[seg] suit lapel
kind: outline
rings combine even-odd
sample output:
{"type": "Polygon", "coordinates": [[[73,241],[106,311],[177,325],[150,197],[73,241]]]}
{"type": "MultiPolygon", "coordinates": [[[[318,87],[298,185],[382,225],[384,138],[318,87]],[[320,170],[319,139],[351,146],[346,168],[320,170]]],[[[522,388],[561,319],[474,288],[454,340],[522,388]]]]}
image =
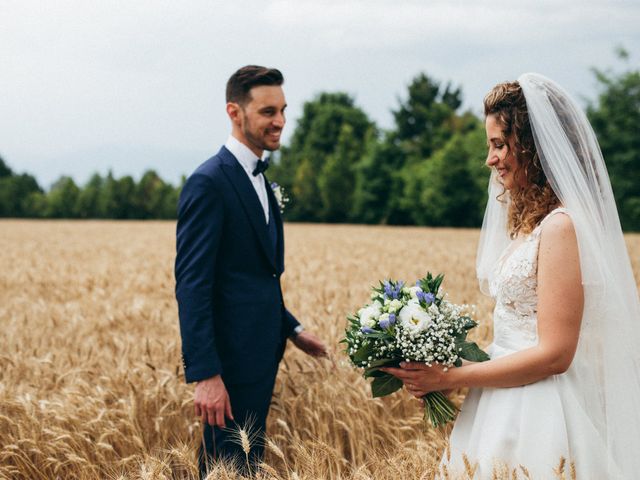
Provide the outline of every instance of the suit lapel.
{"type": "Polygon", "coordinates": [[[276,224],[278,241],[276,247],[276,252],[278,270],[281,274],[284,269],[284,239],[283,224],[279,206],[277,200],[268,180],[265,174],[264,177],[267,194],[271,208],[270,210],[273,214],[273,219],[276,224]]]}
{"type": "Polygon", "coordinates": [[[264,216],[264,211],[254,188],[246,173],[240,164],[227,149],[223,147],[220,153],[224,160],[222,163],[223,171],[230,181],[240,200],[260,243],[264,254],[272,266],[276,269],[276,264],[272,254],[272,248],[267,226],[264,216]]]}

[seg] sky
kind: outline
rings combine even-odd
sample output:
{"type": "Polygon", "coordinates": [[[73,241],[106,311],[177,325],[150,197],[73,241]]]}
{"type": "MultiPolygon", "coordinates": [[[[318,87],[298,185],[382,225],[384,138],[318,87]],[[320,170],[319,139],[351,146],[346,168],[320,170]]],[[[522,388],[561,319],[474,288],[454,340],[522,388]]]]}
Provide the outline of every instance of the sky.
{"type": "Polygon", "coordinates": [[[0,0],[0,155],[14,171],[33,174],[45,189],[63,174],[83,185],[92,173],[141,176],[144,171],[154,168],[165,180],[175,183],[216,152],[231,129],[225,111],[224,92],[227,79],[241,65],[256,64],[279,68],[285,76],[285,92],[289,107],[283,143],[287,144],[304,103],[323,91],[346,91],[381,128],[392,128],[392,111],[403,97],[412,78],[423,72],[440,81],[462,86],[464,106],[480,114],[483,95],[497,82],[516,79],[522,72],[535,71],[556,80],[584,104],[599,92],[591,67],[619,71],[640,65],[640,1],[541,0],[537,1],[429,0],[187,0],[181,1],[147,0],[0,0]],[[631,55],[626,64],[616,57],[615,48],[622,45],[631,55]]]}

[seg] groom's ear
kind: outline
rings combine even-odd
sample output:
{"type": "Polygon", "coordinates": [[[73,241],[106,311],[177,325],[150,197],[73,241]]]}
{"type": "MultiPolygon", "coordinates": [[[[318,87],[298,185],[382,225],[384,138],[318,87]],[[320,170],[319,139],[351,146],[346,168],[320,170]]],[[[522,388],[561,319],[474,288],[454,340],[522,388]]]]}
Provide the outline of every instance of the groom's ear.
{"type": "Polygon", "coordinates": [[[240,125],[241,120],[240,118],[242,109],[238,103],[232,102],[228,102],[226,106],[226,110],[229,117],[234,124],[240,125]]]}

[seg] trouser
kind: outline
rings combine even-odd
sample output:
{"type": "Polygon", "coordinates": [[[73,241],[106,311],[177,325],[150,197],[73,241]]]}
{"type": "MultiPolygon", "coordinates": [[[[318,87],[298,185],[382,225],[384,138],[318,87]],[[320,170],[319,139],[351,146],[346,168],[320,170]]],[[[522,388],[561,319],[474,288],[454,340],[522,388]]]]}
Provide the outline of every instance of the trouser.
{"type": "Polygon", "coordinates": [[[232,411],[235,421],[226,420],[227,428],[223,429],[205,424],[203,432],[203,440],[199,453],[199,465],[201,479],[205,478],[211,463],[220,460],[233,462],[244,475],[255,473],[256,467],[262,459],[264,451],[264,436],[267,418],[275,381],[275,372],[271,376],[258,383],[239,385],[229,384],[225,385],[230,398],[232,411]],[[239,428],[243,428],[249,437],[249,452],[244,451],[248,446],[242,444],[239,428]]]}

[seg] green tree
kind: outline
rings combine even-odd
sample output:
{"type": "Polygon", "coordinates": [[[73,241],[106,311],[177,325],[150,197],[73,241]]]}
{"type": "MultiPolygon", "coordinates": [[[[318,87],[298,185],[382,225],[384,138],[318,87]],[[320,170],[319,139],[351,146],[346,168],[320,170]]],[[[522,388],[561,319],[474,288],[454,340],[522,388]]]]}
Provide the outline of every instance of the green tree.
{"type": "Polygon", "coordinates": [[[36,217],[42,215],[41,206],[36,203],[36,198],[41,197],[43,192],[36,180],[33,176],[26,174],[15,174],[0,156],[0,217],[36,217]]]}
{"type": "Polygon", "coordinates": [[[78,203],[78,216],[81,218],[105,218],[106,214],[104,201],[103,190],[105,186],[105,181],[99,174],[95,173],[85,185],[79,194],[78,203]]]}
{"type": "Polygon", "coordinates": [[[71,177],[65,176],[61,176],[53,185],[47,196],[47,216],[53,218],[76,218],[78,215],[78,201],[80,194],[80,190],[71,177]]]}
{"type": "Polygon", "coordinates": [[[290,193],[291,200],[285,213],[290,220],[321,221],[335,209],[335,205],[327,206],[327,193],[323,196],[318,182],[324,171],[324,186],[334,185],[334,180],[329,180],[336,168],[337,157],[332,157],[333,166],[329,170],[323,170],[326,164],[336,152],[344,126],[348,125],[351,130],[350,144],[353,148],[348,155],[340,154],[343,162],[348,162],[352,168],[352,163],[364,153],[365,141],[369,131],[375,127],[364,112],[355,105],[354,101],[347,93],[322,93],[313,100],[305,103],[302,116],[296,125],[290,146],[283,149],[269,176],[280,184],[290,193]]]}
{"type": "Polygon", "coordinates": [[[13,175],[13,173],[11,169],[5,162],[1,156],[0,158],[0,178],[9,177],[13,175]]]}
{"type": "Polygon", "coordinates": [[[14,175],[0,177],[0,217],[29,217],[40,216],[41,212],[34,210],[33,195],[42,194],[42,190],[33,176],[26,174],[14,175]]]}
{"type": "Polygon", "coordinates": [[[462,98],[461,89],[453,86],[449,83],[443,86],[437,81],[422,72],[413,79],[408,88],[408,96],[393,113],[396,127],[396,141],[400,143],[407,156],[411,159],[418,161],[428,158],[437,150],[443,147],[459,128],[455,113],[462,104],[462,98]]]}
{"type": "Polygon", "coordinates": [[[411,178],[406,185],[406,198],[411,200],[412,219],[416,224],[423,225],[465,227],[478,227],[481,223],[486,201],[489,172],[483,165],[483,155],[484,133],[478,128],[465,134],[456,134],[443,148],[439,150],[426,162],[410,166],[411,178]]]}
{"type": "Polygon", "coordinates": [[[165,183],[155,171],[150,170],[145,172],[138,183],[135,188],[135,201],[133,206],[135,211],[135,217],[143,219],[160,218],[164,218],[165,199],[171,195],[173,188],[165,183]]]}
{"type": "Polygon", "coordinates": [[[373,136],[368,139],[365,153],[355,169],[355,184],[353,214],[354,221],[374,224],[407,223],[393,215],[400,211],[398,205],[401,198],[404,183],[401,176],[404,165],[404,154],[397,143],[392,132],[387,132],[381,140],[373,136]]]}
{"type": "Polygon", "coordinates": [[[393,224],[410,224],[416,222],[415,206],[419,202],[420,192],[419,172],[423,172],[425,168],[424,163],[429,162],[436,152],[444,147],[454,135],[461,134],[474,129],[478,121],[472,113],[466,112],[461,115],[457,114],[462,102],[462,93],[460,88],[454,87],[449,83],[444,85],[425,74],[421,73],[413,79],[408,88],[407,97],[393,113],[395,121],[395,129],[387,138],[387,142],[393,142],[397,151],[392,185],[393,189],[389,198],[387,220],[393,224]]]}
{"type": "Polygon", "coordinates": [[[180,183],[175,187],[169,184],[167,186],[167,192],[164,196],[162,202],[160,213],[160,218],[165,219],[173,219],[177,218],[177,207],[180,193],[186,181],[186,177],[182,176],[180,183]]]}
{"type": "Polygon", "coordinates": [[[114,178],[112,172],[109,172],[105,180],[104,188],[102,190],[102,197],[101,201],[105,206],[105,218],[126,219],[136,218],[134,203],[134,199],[136,186],[135,182],[131,176],[125,176],[118,179],[114,178]]]}
{"type": "Polygon", "coordinates": [[[334,152],[328,156],[318,176],[318,185],[322,201],[321,220],[329,222],[343,222],[348,219],[352,210],[352,205],[354,181],[354,167],[359,160],[363,147],[359,141],[353,136],[353,127],[345,122],[342,126],[334,152]]]}
{"type": "MultiPolygon", "coordinates": [[[[600,86],[600,92],[596,102],[588,106],[587,113],[598,139],[608,170],[622,225],[625,230],[640,231],[640,168],[640,136],[637,129],[640,124],[640,70],[633,70],[617,73],[593,69],[600,86]]],[[[622,49],[618,55],[625,60],[629,55],[622,49]]]]}

